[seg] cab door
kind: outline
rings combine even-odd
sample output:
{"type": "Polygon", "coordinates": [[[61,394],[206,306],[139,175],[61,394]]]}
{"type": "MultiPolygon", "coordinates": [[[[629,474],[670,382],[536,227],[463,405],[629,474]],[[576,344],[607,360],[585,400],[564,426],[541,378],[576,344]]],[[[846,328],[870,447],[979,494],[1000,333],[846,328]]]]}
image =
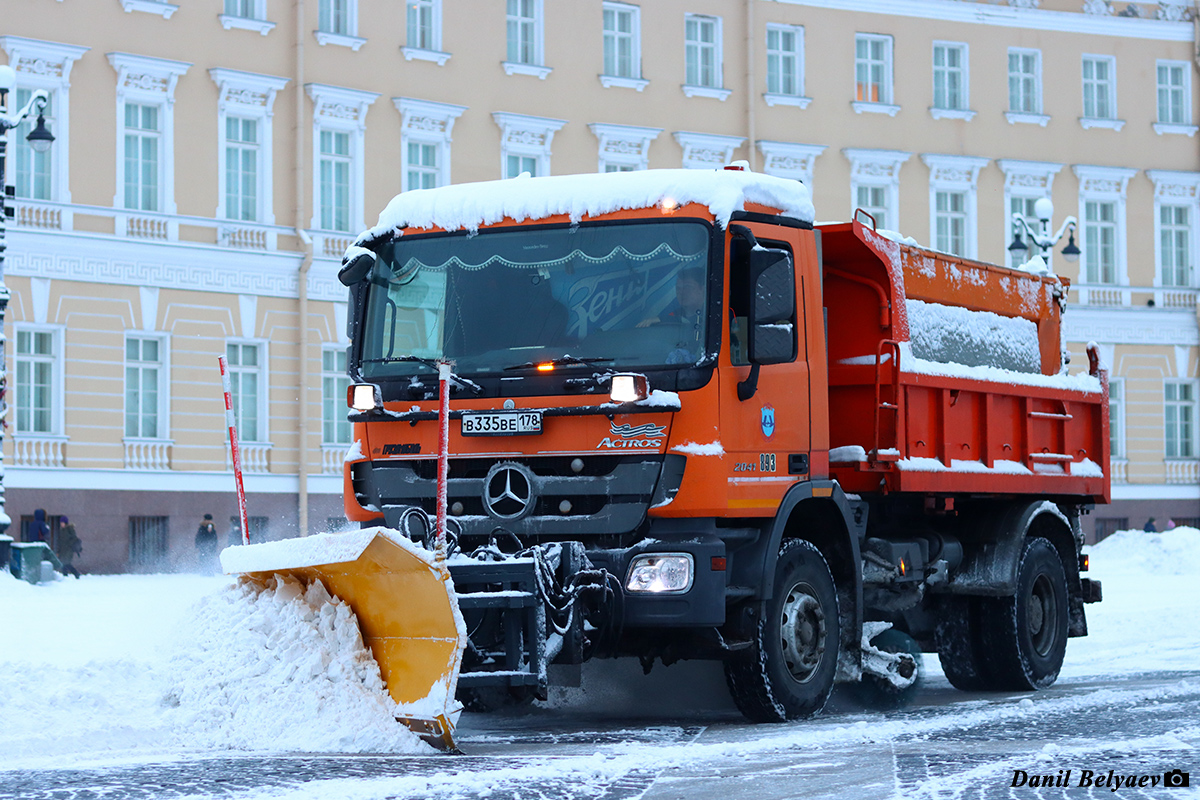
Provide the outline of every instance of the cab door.
{"type": "MultiPolygon", "coordinates": [[[[808,478],[811,435],[810,424],[810,373],[806,332],[808,328],[805,285],[814,276],[801,267],[815,263],[815,248],[810,231],[776,225],[731,221],[726,238],[725,328],[719,364],[721,439],[726,452],[727,516],[772,516],[789,485],[808,478]],[[760,300],[786,285],[792,296],[791,313],[785,320],[769,312],[759,334],[770,334],[770,343],[759,337],[762,352],[754,355],[778,360],[779,334],[794,336],[794,356],[779,363],[762,363],[755,369],[750,362],[752,315],[756,290],[760,300]],[[756,288],[755,259],[779,259],[784,257],[790,262],[790,280],[764,272],[768,286],[756,288]]],[[[778,300],[767,298],[766,310],[778,300]]]]}

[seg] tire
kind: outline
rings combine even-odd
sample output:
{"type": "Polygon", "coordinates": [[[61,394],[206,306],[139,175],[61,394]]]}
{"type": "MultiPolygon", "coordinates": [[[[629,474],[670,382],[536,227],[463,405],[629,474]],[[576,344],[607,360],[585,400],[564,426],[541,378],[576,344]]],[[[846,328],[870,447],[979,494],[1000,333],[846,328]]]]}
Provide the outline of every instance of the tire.
{"type": "Polygon", "coordinates": [[[821,553],[809,542],[794,539],[782,547],[775,570],[775,591],[772,599],[755,604],[751,646],[731,655],[725,662],[726,680],[733,699],[740,711],[751,721],[776,723],[807,717],[817,713],[824,707],[832,691],[837,664],[840,636],[839,611],[836,590],[829,567],[821,553]]]}
{"type": "Polygon", "coordinates": [[[1025,691],[1049,687],[1056,680],[1064,659],[1068,633],[1068,611],[1069,599],[1065,570],[1056,548],[1044,537],[1026,539],[1019,564],[1016,596],[988,601],[985,614],[987,624],[982,630],[983,643],[990,658],[990,667],[994,674],[993,689],[1025,691]]]}
{"type": "Polygon", "coordinates": [[[895,710],[909,705],[920,691],[924,681],[924,669],[921,648],[911,636],[904,632],[893,628],[883,631],[870,641],[873,646],[887,653],[907,653],[913,656],[916,662],[916,679],[906,688],[898,689],[889,682],[876,675],[864,674],[860,682],[856,685],[854,694],[864,706],[879,710],[895,710]]]}
{"type": "Polygon", "coordinates": [[[985,654],[982,636],[981,606],[985,601],[982,597],[947,595],[940,598],[937,607],[937,620],[935,632],[936,647],[942,669],[950,683],[956,688],[963,691],[983,691],[993,688],[994,681],[985,654]]]}

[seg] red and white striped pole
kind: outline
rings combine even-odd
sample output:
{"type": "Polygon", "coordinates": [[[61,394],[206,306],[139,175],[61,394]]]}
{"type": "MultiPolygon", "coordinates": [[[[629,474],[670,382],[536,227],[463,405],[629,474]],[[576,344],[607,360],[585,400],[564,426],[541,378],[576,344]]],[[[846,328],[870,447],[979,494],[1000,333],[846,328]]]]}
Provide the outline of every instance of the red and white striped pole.
{"type": "Polygon", "coordinates": [[[449,413],[451,366],[449,362],[438,361],[439,399],[438,475],[436,513],[436,551],[441,558],[445,557],[446,538],[448,485],[449,413]]]}
{"type": "Polygon", "coordinates": [[[225,356],[218,357],[223,387],[226,419],[231,449],[233,468],[234,472],[243,545],[249,544],[246,504],[235,419],[232,406],[231,384],[225,356]]]}

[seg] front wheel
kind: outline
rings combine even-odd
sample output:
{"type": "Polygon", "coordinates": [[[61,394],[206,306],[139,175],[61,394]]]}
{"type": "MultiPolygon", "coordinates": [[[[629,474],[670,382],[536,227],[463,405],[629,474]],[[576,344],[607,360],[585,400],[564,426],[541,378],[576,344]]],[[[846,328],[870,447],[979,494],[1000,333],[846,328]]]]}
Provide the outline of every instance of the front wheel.
{"type": "Polygon", "coordinates": [[[774,595],[771,600],[755,604],[751,647],[731,655],[725,663],[726,680],[734,702],[747,718],[756,722],[781,722],[811,716],[823,708],[833,688],[840,638],[839,610],[835,585],[827,563],[816,547],[807,541],[794,540],[785,544],[780,553],[775,570],[774,595]]]}

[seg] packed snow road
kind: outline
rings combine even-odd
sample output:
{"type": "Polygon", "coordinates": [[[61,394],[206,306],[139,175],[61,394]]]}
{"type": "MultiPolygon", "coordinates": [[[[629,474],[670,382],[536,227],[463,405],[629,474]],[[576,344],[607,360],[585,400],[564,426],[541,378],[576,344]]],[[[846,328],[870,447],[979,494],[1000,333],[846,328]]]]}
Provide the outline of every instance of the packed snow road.
{"type": "Polygon", "coordinates": [[[1105,602],[1088,608],[1091,636],[1070,641],[1062,677],[1052,689],[1032,694],[967,694],[951,689],[930,655],[928,681],[912,707],[886,714],[863,711],[841,694],[819,718],[782,726],[748,726],[732,708],[716,664],[679,664],[644,677],[635,662],[600,662],[586,665],[581,689],[557,689],[545,705],[489,715],[464,714],[457,736],[466,756],[438,756],[391,721],[370,669],[334,603],[285,592],[250,594],[224,578],[193,576],[91,576],[32,588],[0,573],[0,798],[348,798],[609,798],[908,798],[1200,797],[1200,788],[1164,787],[1164,773],[1180,780],[1200,764],[1200,636],[1195,625],[1200,595],[1200,531],[1183,529],[1160,535],[1120,533],[1092,550],[1092,576],[1104,580],[1105,602]]]}

